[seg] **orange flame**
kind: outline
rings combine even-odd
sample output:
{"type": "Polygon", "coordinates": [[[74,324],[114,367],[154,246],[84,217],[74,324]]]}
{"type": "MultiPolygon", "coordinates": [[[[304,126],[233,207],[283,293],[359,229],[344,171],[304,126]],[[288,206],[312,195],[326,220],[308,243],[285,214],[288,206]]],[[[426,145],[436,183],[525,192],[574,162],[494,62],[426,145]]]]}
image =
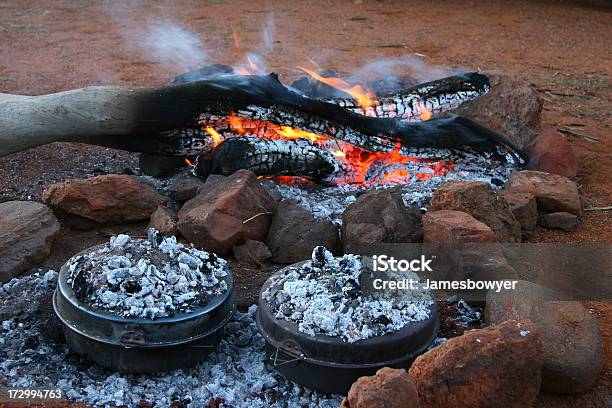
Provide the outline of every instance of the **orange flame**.
{"type": "Polygon", "coordinates": [[[235,48],[238,49],[240,49],[240,40],[237,32],[235,27],[233,27],[233,30],[232,34],[235,48]]]}
{"type": "Polygon", "coordinates": [[[184,161],[186,165],[190,167],[194,167],[194,165],[188,158],[184,158],[184,161]]]}
{"type": "Polygon", "coordinates": [[[251,69],[255,72],[259,71],[259,67],[253,62],[250,56],[247,56],[247,60],[251,69]]]}
{"type": "Polygon", "coordinates": [[[428,110],[424,104],[419,101],[416,101],[416,107],[418,111],[420,117],[422,121],[427,121],[431,119],[432,117],[432,113],[428,110]]]}
{"type": "Polygon", "coordinates": [[[339,78],[331,77],[323,77],[316,72],[307,68],[298,66],[298,68],[305,72],[315,79],[332,87],[340,90],[349,94],[352,98],[356,100],[360,107],[364,109],[371,108],[377,105],[377,102],[374,94],[370,91],[365,89],[360,85],[356,85],[352,87],[345,81],[339,78]]]}
{"type": "Polygon", "coordinates": [[[298,139],[307,139],[315,143],[320,143],[329,140],[329,138],[325,136],[316,134],[298,129],[287,126],[282,126],[278,129],[275,129],[276,133],[282,138],[291,140],[298,139]]]}
{"type": "Polygon", "coordinates": [[[205,130],[212,138],[213,140],[213,148],[215,148],[220,144],[222,143],[224,139],[223,138],[214,128],[210,127],[206,127],[205,130]]]}

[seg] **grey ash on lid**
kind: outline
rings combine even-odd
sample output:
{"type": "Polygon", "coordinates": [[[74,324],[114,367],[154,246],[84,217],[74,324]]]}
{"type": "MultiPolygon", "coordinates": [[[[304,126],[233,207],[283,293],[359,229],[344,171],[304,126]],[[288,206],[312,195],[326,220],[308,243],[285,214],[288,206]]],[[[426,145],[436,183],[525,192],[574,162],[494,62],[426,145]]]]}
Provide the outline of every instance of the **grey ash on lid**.
{"type": "Polygon", "coordinates": [[[69,272],[67,282],[73,289],[78,299],[86,304],[93,310],[105,312],[127,318],[143,318],[152,319],[172,316],[181,313],[188,313],[209,303],[211,298],[221,295],[228,289],[227,284],[222,278],[228,274],[227,262],[214,254],[178,243],[175,237],[162,237],[156,230],[150,229],[147,239],[135,239],[123,234],[111,238],[109,242],[89,253],[78,255],[70,259],[67,264],[69,272]]]}
{"type": "MultiPolygon", "coordinates": [[[[275,317],[296,323],[299,331],[312,336],[323,335],[342,338],[345,342],[353,342],[397,331],[408,324],[429,319],[431,311],[430,307],[434,302],[430,292],[422,288],[411,290],[399,297],[386,297],[364,296],[360,287],[361,275],[365,270],[360,256],[347,254],[340,258],[336,258],[320,245],[313,250],[312,259],[302,264],[287,268],[284,272],[274,277],[270,285],[263,293],[263,297],[270,305],[275,317]]],[[[403,277],[417,281],[419,277],[413,273],[403,273],[403,277]]]]}

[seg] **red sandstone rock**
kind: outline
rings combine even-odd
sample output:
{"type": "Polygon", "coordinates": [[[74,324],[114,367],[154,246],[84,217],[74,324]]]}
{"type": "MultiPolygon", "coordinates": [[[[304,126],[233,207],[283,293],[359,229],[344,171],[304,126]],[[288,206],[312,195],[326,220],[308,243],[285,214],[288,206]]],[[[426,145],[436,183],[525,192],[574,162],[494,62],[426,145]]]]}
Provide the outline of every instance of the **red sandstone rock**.
{"type": "MultiPolygon", "coordinates": [[[[446,210],[428,212],[423,218],[423,240],[426,245],[423,248],[426,254],[435,260],[432,274],[424,273],[423,277],[444,280],[462,280],[466,279],[479,280],[499,280],[516,278],[516,271],[509,265],[504,257],[495,235],[487,225],[477,220],[468,214],[460,211],[446,210]]],[[[484,299],[486,292],[472,291],[468,294],[475,300],[484,299]]],[[[467,294],[462,294],[464,298],[467,294]]]]}
{"type": "Polygon", "coordinates": [[[461,211],[444,210],[438,211],[431,211],[424,215],[422,219],[423,229],[423,241],[427,243],[455,244],[480,242],[481,243],[492,243],[497,242],[496,237],[490,227],[466,213],[461,211]]]}
{"type": "Polygon", "coordinates": [[[561,229],[564,231],[569,232],[577,230],[579,222],[579,218],[575,215],[570,213],[564,212],[555,212],[541,215],[538,219],[538,225],[545,228],[554,229],[561,229]]]}
{"type": "Polygon", "coordinates": [[[539,134],[530,144],[527,151],[529,158],[527,169],[555,174],[570,178],[575,177],[577,172],[577,165],[576,158],[570,143],[557,131],[553,129],[546,129],[539,134]]]}
{"type": "Polygon", "coordinates": [[[60,225],[53,213],[47,206],[37,202],[15,201],[0,203],[0,283],[8,281],[19,274],[36,266],[49,255],[54,238],[60,229],[60,225]]]}
{"type": "Polygon", "coordinates": [[[536,171],[521,171],[511,175],[506,183],[505,190],[525,192],[533,194],[535,196],[539,213],[568,212],[580,216],[582,213],[582,205],[576,184],[572,181],[565,177],[558,175],[536,171]]]}
{"type": "Polygon", "coordinates": [[[167,235],[176,235],[178,231],[177,220],[176,214],[165,206],[159,206],[153,213],[150,219],[149,228],[154,228],[161,232],[162,234],[167,235]]]}
{"type": "Polygon", "coordinates": [[[198,191],[205,183],[202,179],[196,177],[189,174],[181,174],[173,179],[172,183],[168,190],[169,194],[172,199],[177,201],[182,202],[189,200],[193,198],[197,195],[198,191]]]}
{"type": "Polygon", "coordinates": [[[352,385],[347,397],[343,401],[341,407],[350,408],[419,408],[419,400],[417,391],[408,374],[405,369],[396,369],[385,367],[378,370],[374,376],[361,377],[352,385]]]}
{"type": "Polygon", "coordinates": [[[278,206],[277,211],[272,220],[267,239],[268,245],[272,253],[272,260],[277,263],[293,263],[306,260],[310,258],[314,247],[321,245],[336,253],[339,246],[339,236],[337,227],[329,220],[315,218],[311,212],[305,209],[293,200],[283,200],[278,206]]]}
{"type": "Polygon", "coordinates": [[[355,202],[348,206],[342,217],[342,240],[345,253],[358,253],[360,246],[378,243],[409,243],[420,242],[422,234],[421,225],[421,216],[419,210],[405,207],[400,192],[396,189],[381,189],[371,191],[360,196],[355,202]]]}
{"type": "Polygon", "coordinates": [[[522,239],[528,239],[531,235],[536,225],[538,217],[536,198],[531,193],[525,192],[505,190],[500,190],[499,195],[508,202],[510,208],[515,217],[521,225],[521,233],[522,239]]]}
{"type": "Polygon", "coordinates": [[[513,319],[491,327],[465,332],[462,336],[456,337],[418,357],[409,370],[410,377],[416,386],[422,407],[427,408],[443,408],[466,407],[476,408],[495,407],[531,407],[535,401],[540,388],[543,358],[542,351],[542,343],[535,327],[530,321],[518,322],[513,319]]]}
{"type": "Polygon", "coordinates": [[[504,135],[519,148],[524,149],[539,131],[541,123],[541,115],[543,104],[535,89],[527,82],[514,76],[499,72],[486,72],[491,84],[491,90],[485,95],[463,104],[453,111],[458,114],[469,118],[504,135]]]}
{"type": "Polygon", "coordinates": [[[234,246],[243,244],[247,239],[263,241],[267,234],[272,215],[276,208],[276,203],[259,184],[254,173],[244,170],[239,170],[229,177],[217,177],[211,182],[207,181],[196,197],[186,202],[179,212],[178,216],[179,220],[178,227],[181,233],[186,239],[207,250],[223,255],[229,254],[234,246]]]}
{"type": "Polygon", "coordinates": [[[110,225],[149,219],[150,215],[166,200],[155,188],[138,177],[126,175],[104,175],[85,179],[72,179],[63,183],[53,184],[47,187],[43,193],[43,201],[54,208],[66,213],[86,219],[94,226],[98,224],[110,225]]]}
{"type": "Polygon", "coordinates": [[[543,343],[544,363],[542,369],[542,386],[544,390],[565,394],[578,394],[590,390],[603,370],[603,340],[597,321],[579,301],[559,301],[560,295],[531,282],[519,281],[514,291],[504,291],[497,293],[491,291],[487,294],[485,316],[487,323],[494,324],[510,319],[530,319],[537,328],[543,343]]]}
{"type": "Polygon", "coordinates": [[[434,193],[430,202],[430,210],[434,211],[443,210],[453,210],[466,212],[476,219],[489,226],[493,231],[500,242],[520,242],[521,234],[521,225],[513,214],[507,202],[496,194],[488,184],[483,182],[451,181],[440,186],[434,193]]]}
{"type": "Polygon", "coordinates": [[[233,251],[234,255],[238,261],[244,264],[255,266],[261,266],[263,262],[272,257],[272,255],[265,243],[258,241],[248,240],[242,245],[233,247],[233,251]]]}

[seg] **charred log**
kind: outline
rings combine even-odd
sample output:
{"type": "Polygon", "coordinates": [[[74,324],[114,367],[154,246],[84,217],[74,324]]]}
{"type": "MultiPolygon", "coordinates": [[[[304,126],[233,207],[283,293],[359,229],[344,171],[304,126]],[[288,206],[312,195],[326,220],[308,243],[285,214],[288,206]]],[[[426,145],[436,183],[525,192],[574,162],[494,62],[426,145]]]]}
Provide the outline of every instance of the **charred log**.
{"type": "Polygon", "coordinates": [[[326,150],[319,148],[308,140],[272,140],[253,137],[236,137],[225,141],[216,148],[211,158],[199,157],[195,172],[204,177],[210,174],[230,175],[241,168],[253,171],[256,175],[267,176],[273,176],[280,175],[305,177],[324,184],[326,179],[340,171],[340,165],[335,159],[333,155],[326,150]]]}
{"type": "Polygon", "coordinates": [[[396,118],[411,121],[421,121],[421,114],[425,111],[435,116],[455,108],[465,102],[486,94],[490,89],[489,79],[484,75],[474,72],[453,76],[425,83],[377,98],[377,105],[366,109],[358,105],[353,98],[332,98],[327,100],[359,114],[375,117],[396,118]]]}

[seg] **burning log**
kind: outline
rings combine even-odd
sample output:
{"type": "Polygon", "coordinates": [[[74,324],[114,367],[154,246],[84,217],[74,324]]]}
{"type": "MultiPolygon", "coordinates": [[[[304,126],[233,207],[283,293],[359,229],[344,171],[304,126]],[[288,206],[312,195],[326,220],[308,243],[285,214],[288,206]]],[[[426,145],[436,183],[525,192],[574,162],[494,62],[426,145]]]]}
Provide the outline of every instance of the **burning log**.
{"type": "Polygon", "coordinates": [[[367,116],[394,118],[400,118],[401,120],[414,121],[429,120],[431,117],[453,109],[465,102],[485,94],[490,90],[489,79],[484,75],[473,72],[461,75],[457,75],[421,84],[401,91],[376,98],[376,105],[370,102],[370,106],[365,107],[359,104],[357,100],[346,98],[326,99],[354,112],[367,116]]]}
{"type": "MultiPolygon", "coordinates": [[[[197,82],[162,88],[93,87],[41,96],[24,96],[0,94],[0,156],[55,141],[80,142],[127,150],[156,154],[181,156],[198,154],[214,141],[205,129],[208,119],[227,117],[229,111],[252,120],[269,122],[277,126],[288,126],[342,140],[370,150],[391,150],[396,143],[411,147],[458,148],[472,147],[486,151],[495,151],[500,144],[514,150],[512,145],[502,136],[465,118],[454,116],[417,123],[410,123],[389,117],[371,117],[357,113],[340,101],[333,102],[309,98],[292,91],[280,83],[275,74],[267,76],[248,76],[224,75],[197,82]]],[[[392,105],[383,101],[383,107],[392,105]]]]}
{"type": "Polygon", "coordinates": [[[257,175],[277,175],[305,177],[326,184],[325,180],[331,176],[339,174],[340,166],[331,153],[318,147],[308,140],[301,139],[292,141],[264,139],[255,137],[237,137],[225,141],[218,146],[211,160],[198,160],[196,167],[196,172],[202,175],[215,174],[230,175],[241,168],[253,171],[257,175]]]}

